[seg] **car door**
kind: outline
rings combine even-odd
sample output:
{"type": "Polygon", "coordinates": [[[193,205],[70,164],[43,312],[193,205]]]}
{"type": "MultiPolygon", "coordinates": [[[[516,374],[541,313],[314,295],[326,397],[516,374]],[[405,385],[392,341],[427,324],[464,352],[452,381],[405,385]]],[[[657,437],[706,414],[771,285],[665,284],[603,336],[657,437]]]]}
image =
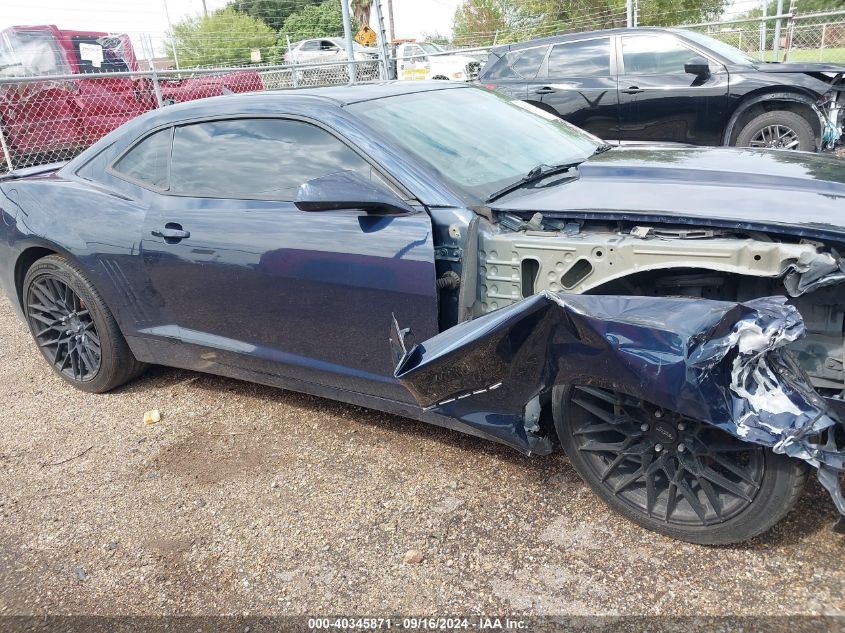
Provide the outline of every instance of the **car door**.
{"type": "Polygon", "coordinates": [[[334,61],[340,59],[346,59],[346,54],[344,49],[343,49],[334,42],[330,40],[320,40],[319,47],[319,57],[320,61],[334,61]]]}
{"type": "Polygon", "coordinates": [[[301,63],[311,63],[320,61],[320,40],[307,40],[301,44],[296,53],[295,61],[301,63]]]}
{"type": "Polygon", "coordinates": [[[729,78],[726,68],[714,59],[709,59],[671,34],[652,33],[648,34],[624,35],[619,37],[619,64],[620,141],[672,142],[701,145],[719,145],[728,103],[729,78]],[[709,62],[709,73],[698,75],[685,72],[685,65],[695,60],[709,62]]]}
{"type": "Polygon", "coordinates": [[[611,37],[596,37],[556,44],[551,47],[545,62],[533,82],[529,84],[526,97],[528,101],[539,101],[553,109],[558,115],[573,124],[606,140],[616,140],[618,136],[618,101],[611,42],[611,37]]]}
{"type": "Polygon", "coordinates": [[[421,47],[417,45],[405,45],[400,56],[408,59],[399,59],[399,78],[405,80],[423,80],[429,77],[431,70],[431,63],[421,47]]]}
{"type": "Polygon", "coordinates": [[[408,402],[410,397],[392,376],[393,366],[388,339],[393,314],[424,337],[437,333],[437,304],[431,218],[424,212],[388,217],[370,216],[355,209],[310,213],[298,210],[292,202],[301,182],[339,171],[352,170],[390,188],[372,165],[329,131],[303,119],[243,118],[200,122],[174,128],[169,183],[148,210],[140,248],[150,290],[149,307],[158,311],[156,320],[142,334],[178,340],[192,356],[188,365],[197,368],[231,366],[263,376],[280,376],[408,402]]]}

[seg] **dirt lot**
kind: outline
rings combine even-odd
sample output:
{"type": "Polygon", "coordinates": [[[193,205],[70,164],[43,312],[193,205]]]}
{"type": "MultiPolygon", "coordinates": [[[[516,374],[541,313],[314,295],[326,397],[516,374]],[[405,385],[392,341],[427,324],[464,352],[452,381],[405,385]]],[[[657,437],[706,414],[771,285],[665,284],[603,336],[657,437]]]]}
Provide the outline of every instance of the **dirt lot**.
{"type": "Polygon", "coordinates": [[[639,529],[614,515],[596,500],[562,457],[526,458],[508,449],[412,421],[302,395],[194,373],[156,368],[129,386],[109,395],[84,395],[59,382],[39,355],[5,299],[0,301],[0,405],[4,414],[0,432],[0,614],[88,613],[107,614],[277,614],[281,613],[460,614],[845,614],[845,539],[828,531],[835,516],[830,499],[813,480],[796,511],[772,533],[740,547],[712,548],[684,545],[639,529]],[[143,426],[143,412],[156,407],[162,411],[161,423],[143,426]],[[403,563],[403,554],[414,547],[425,553],[422,564],[403,563]]]}

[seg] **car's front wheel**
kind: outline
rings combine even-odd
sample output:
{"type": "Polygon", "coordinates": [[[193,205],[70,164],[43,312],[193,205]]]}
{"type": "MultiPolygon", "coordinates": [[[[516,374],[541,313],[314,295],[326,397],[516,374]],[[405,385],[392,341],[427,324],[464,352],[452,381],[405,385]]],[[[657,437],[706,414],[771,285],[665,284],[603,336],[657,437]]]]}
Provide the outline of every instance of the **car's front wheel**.
{"type": "Polygon", "coordinates": [[[576,470],[611,508],[644,527],[680,540],[701,544],[725,544],[746,540],[771,528],[787,514],[799,497],[807,476],[807,467],[803,462],[778,455],[763,447],[743,442],[711,425],[694,420],[622,393],[592,387],[560,386],[554,389],[553,412],[557,433],[566,453],[576,470]]]}
{"type": "Polygon", "coordinates": [[[816,151],[816,144],[815,135],[811,124],[803,117],[793,112],[785,111],[773,111],[759,115],[747,123],[740,131],[737,137],[736,145],[742,147],[784,149],[806,151],[816,151]]]}
{"type": "Polygon", "coordinates": [[[141,373],[146,365],[137,361],[130,350],[112,314],[91,282],[80,268],[63,257],[52,255],[40,259],[31,266],[25,277],[23,287],[23,309],[31,332],[42,354],[61,377],[74,386],[85,391],[99,393],[109,391],[141,373]]]}

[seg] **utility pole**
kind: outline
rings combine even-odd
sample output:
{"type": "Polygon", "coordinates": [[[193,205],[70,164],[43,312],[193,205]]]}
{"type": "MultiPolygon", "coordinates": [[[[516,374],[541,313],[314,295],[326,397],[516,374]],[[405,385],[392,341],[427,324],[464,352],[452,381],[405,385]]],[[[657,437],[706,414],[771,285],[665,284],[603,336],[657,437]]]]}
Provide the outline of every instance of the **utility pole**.
{"type": "Polygon", "coordinates": [[[347,64],[350,83],[355,83],[356,78],[354,58],[353,39],[351,28],[351,24],[349,0],[340,0],[341,4],[344,36],[346,47],[348,64],[347,64]]]}
{"type": "Polygon", "coordinates": [[[374,5],[376,20],[377,45],[383,66],[384,79],[394,79],[392,71],[392,62],[390,58],[390,48],[385,31],[385,27],[381,4],[381,0],[375,0],[374,5]]]}
{"type": "Polygon", "coordinates": [[[203,12],[203,16],[207,18],[208,17],[208,13],[206,4],[206,0],[201,0],[202,2],[203,12]]]}
{"type": "Polygon", "coordinates": [[[390,39],[388,43],[392,43],[395,38],[394,17],[392,0],[387,0],[388,13],[389,29],[390,39]]]}
{"type": "MultiPolygon", "coordinates": [[[[781,32],[781,18],[777,17],[774,30],[773,55],[775,62],[779,61],[780,42],[781,32]]],[[[783,10],[784,0],[778,0],[777,4],[776,15],[779,16],[783,14],[783,10]]]]}
{"type": "Polygon", "coordinates": [[[173,53],[176,70],[180,69],[179,65],[178,54],[175,41],[167,3],[167,0],[163,0],[165,11],[166,18],[171,41],[171,45],[173,53]]]}
{"type": "MultiPolygon", "coordinates": [[[[793,41],[797,9],[796,4],[797,0],[790,0],[790,4],[788,10],[791,17],[788,20],[786,29],[785,46],[783,60],[785,62],[789,61],[789,56],[792,49],[792,43],[793,41]]],[[[824,30],[821,37],[824,38],[824,30]]]]}
{"type": "Polygon", "coordinates": [[[768,0],[762,0],[762,18],[760,26],[760,35],[759,56],[760,60],[765,60],[765,53],[767,45],[767,24],[768,0]]]}
{"type": "Polygon", "coordinates": [[[633,28],[633,0],[626,0],[626,24],[628,28],[633,28]]]}

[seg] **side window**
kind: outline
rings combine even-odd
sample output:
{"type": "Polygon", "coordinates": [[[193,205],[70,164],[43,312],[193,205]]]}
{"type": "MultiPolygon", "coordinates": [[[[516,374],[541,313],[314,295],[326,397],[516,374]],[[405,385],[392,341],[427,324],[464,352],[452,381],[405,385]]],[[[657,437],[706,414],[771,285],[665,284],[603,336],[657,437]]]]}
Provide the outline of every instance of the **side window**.
{"type": "Polygon", "coordinates": [[[274,119],[238,119],[197,123],[176,128],[173,142],[171,188],[172,193],[205,197],[234,198],[259,198],[288,201],[293,200],[300,185],[311,179],[344,170],[352,170],[373,179],[372,167],[343,143],[321,128],[301,121],[274,119]]]}
{"type": "Polygon", "coordinates": [[[697,54],[685,46],[674,37],[666,35],[632,35],[622,37],[622,45],[624,74],[632,75],[684,74],[684,65],[697,54]]]}
{"type": "Polygon", "coordinates": [[[548,74],[550,78],[583,77],[604,77],[610,75],[610,38],[598,38],[594,39],[559,44],[554,46],[550,52],[548,64],[548,74]]]}
{"type": "Polygon", "coordinates": [[[124,176],[156,188],[166,190],[169,185],[169,166],[173,128],[166,128],[147,137],[135,146],[117,162],[113,169],[124,176]]]}
{"type": "Polygon", "coordinates": [[[314,51],[319,50],[320,46],[319,41],[311,40],[312,41],[307,41],[302,44],[300,50],[307,51],[314,51]]]}
{"type": "Polygon", "coordinates": [[[406,56],[411,56],[415,58],[419,58],[424,57],[424,53],[421,47],[415,45],[413,46],[408,46],[406,50],[406,56]]]}
{"type": "MultiPolygon", "coordinates": [[[[523,50],[519,55],[514,58],[510,65],[519,76],[526,79],[532,79],[536,76],[548,50],[548,47],[536,47],[523,50]]],[[[514,53],[520,53],[519,50],[514,53]]],[[[513,54],[512,52],[508,57],[513,54]]]]}
{"type": "Polygon", "coordinates": [[[324,40],[320,42],[320,46],[321,50],[326,51],[333,51],[338,50],[338,46],[333,42],[328,40],[324,40]]]}

